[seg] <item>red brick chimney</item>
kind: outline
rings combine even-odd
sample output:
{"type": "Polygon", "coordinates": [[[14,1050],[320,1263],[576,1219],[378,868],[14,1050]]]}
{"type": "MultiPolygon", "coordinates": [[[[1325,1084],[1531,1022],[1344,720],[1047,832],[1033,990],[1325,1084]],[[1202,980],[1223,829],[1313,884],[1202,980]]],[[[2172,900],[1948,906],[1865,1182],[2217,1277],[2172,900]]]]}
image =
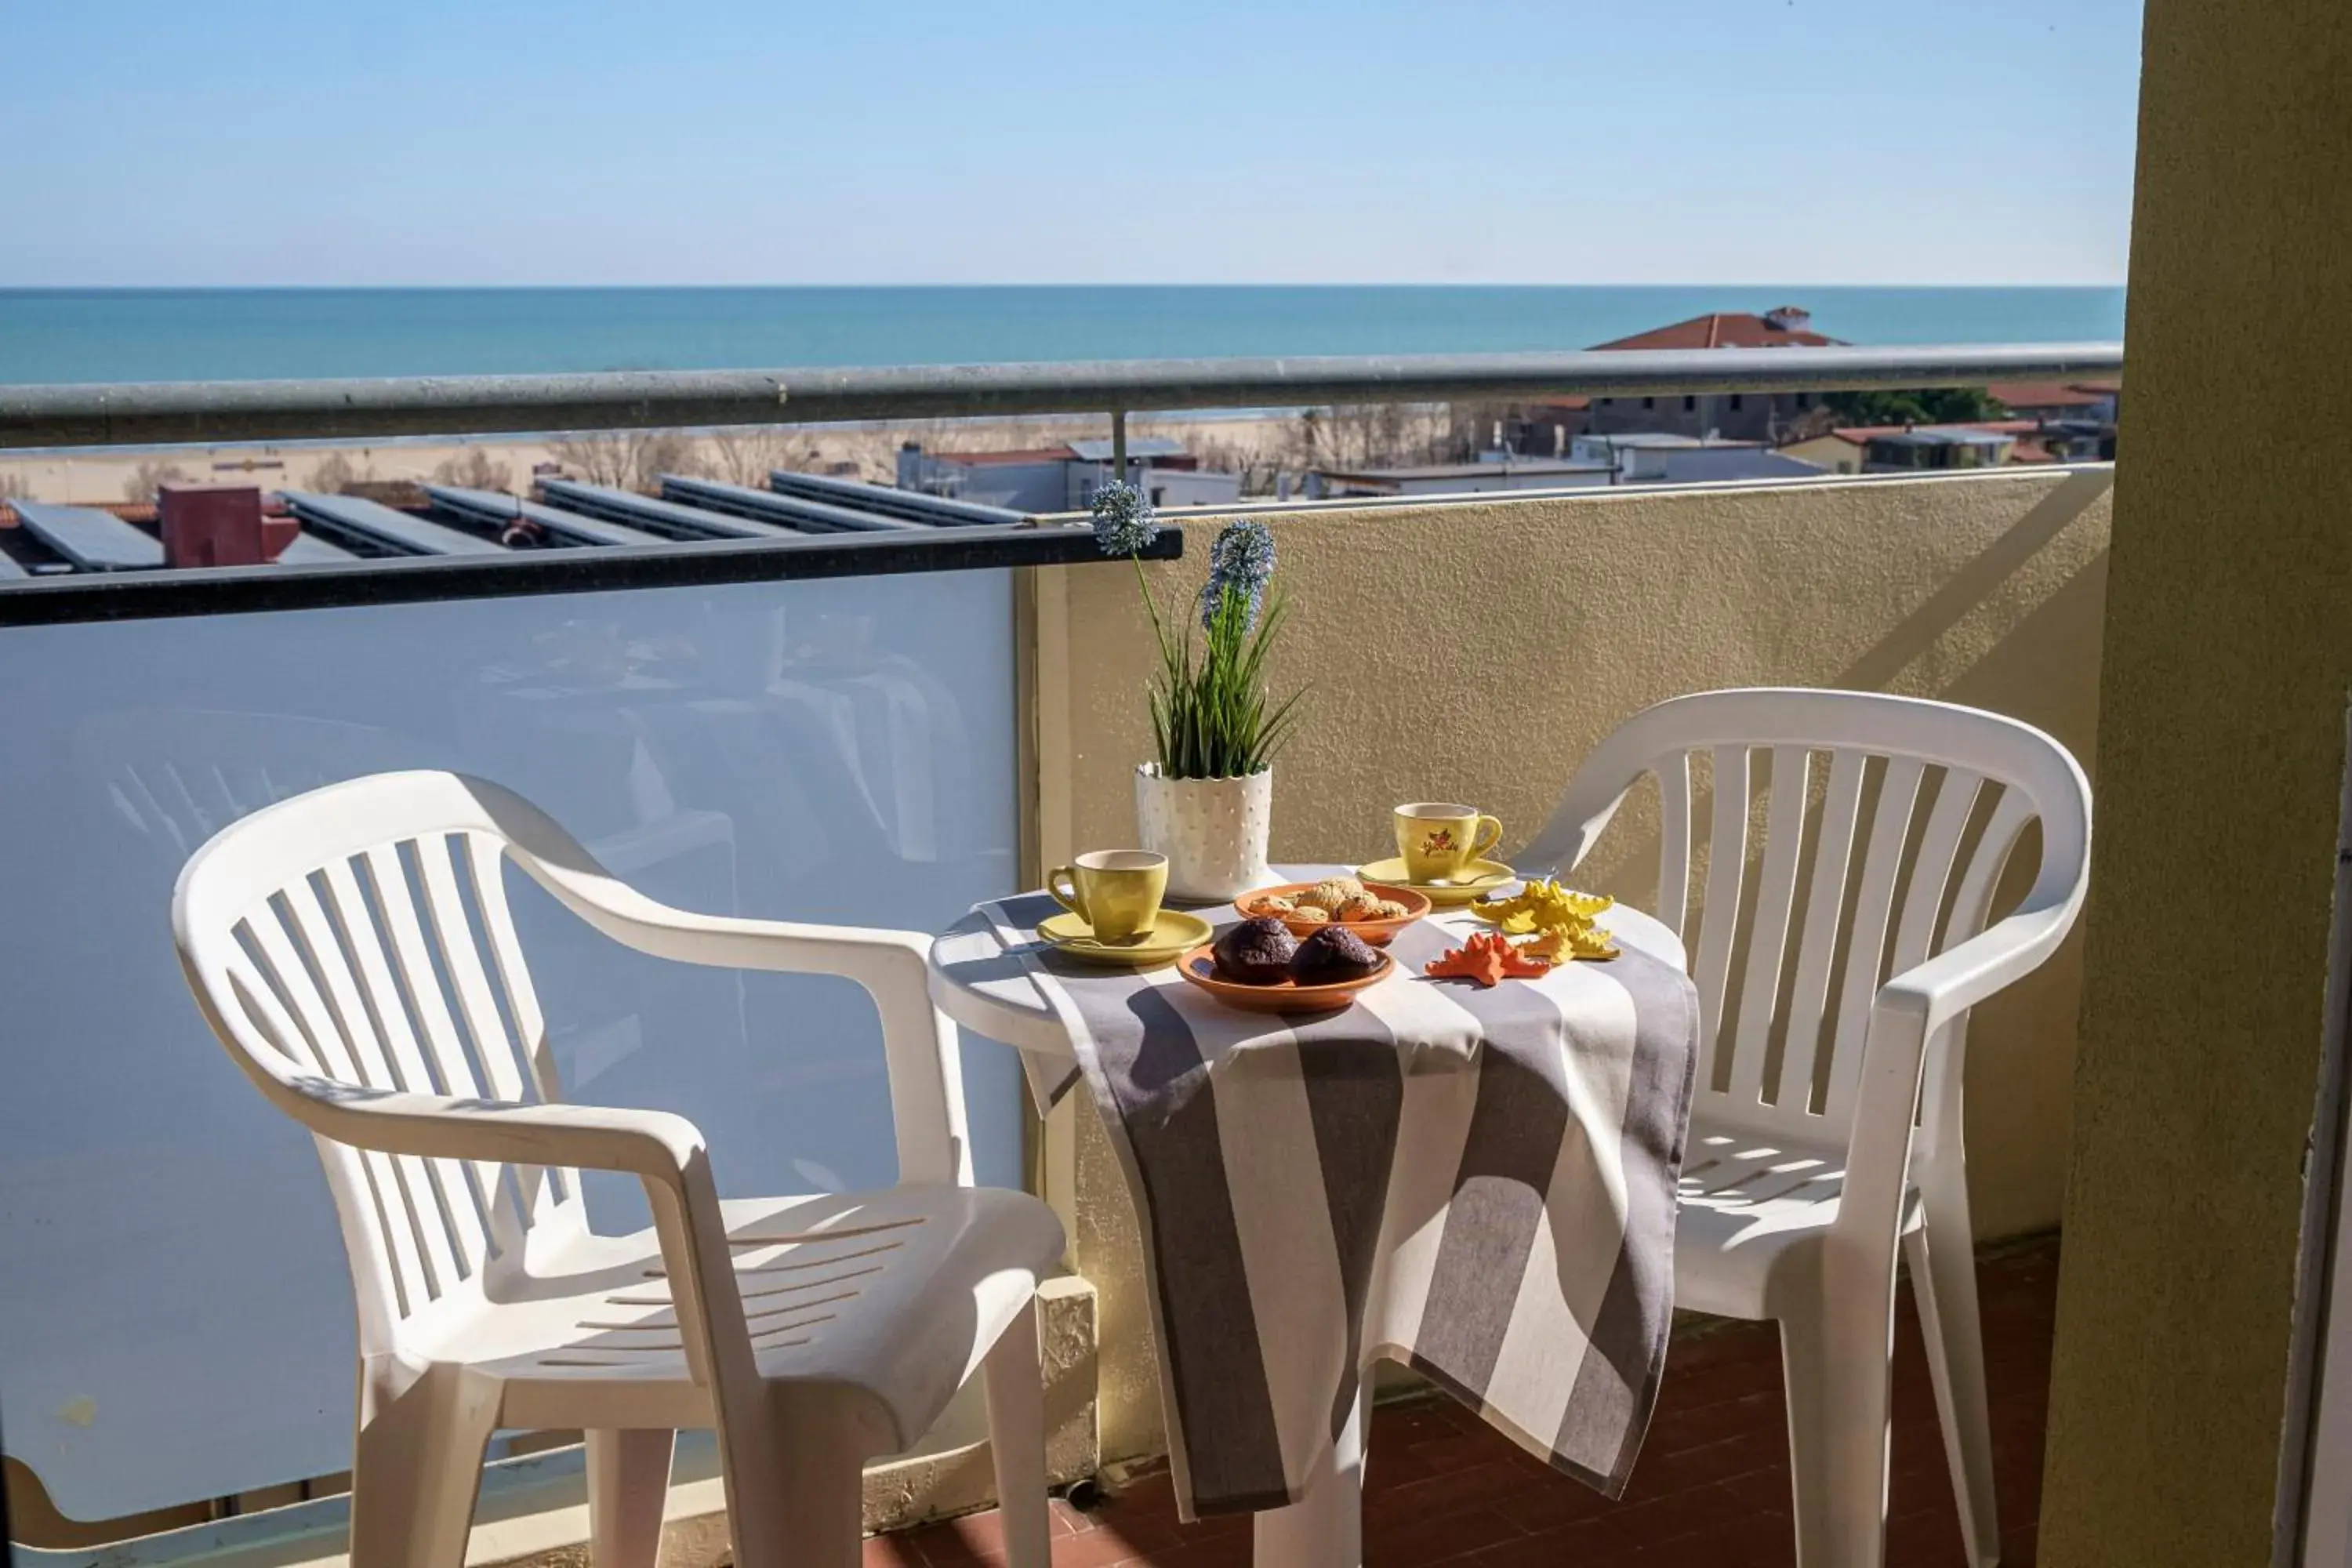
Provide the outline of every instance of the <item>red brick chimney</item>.
{"type": "Polygon", "coordinates": [[[167,566],[178,568],[261,564],[272,562],[300,531],[295,519],[264,517],[259,489],[248,486],[164,485],[158,491],[158,518],[167,566]]]}

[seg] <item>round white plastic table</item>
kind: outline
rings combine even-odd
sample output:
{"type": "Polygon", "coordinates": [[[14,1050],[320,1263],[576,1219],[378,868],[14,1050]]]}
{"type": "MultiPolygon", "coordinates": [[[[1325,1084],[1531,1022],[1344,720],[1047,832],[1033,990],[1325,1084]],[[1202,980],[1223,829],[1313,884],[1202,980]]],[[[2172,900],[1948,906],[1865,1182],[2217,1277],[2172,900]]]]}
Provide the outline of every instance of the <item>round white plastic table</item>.
{"type": "MultiPolygon", "coordinates": [[[[1032,984],[1009,984],[1013,969],[985,919],[975,911],[934,941],[929,960],[929,989],[937,1006],[956,1023],[1023,1051],[1066,1061],[1075,1058],[1072,1042],[1050,1003],[1032,984]],[[987,975],[987,988],[951,977],[987,975]]],[[[1300,1502],[1255,1515],[1253,1555],[1256,1568],[1361,1568],[1361,1492],[1366,1456],[1365,1428],[1370,1378],[1364,1378],[1357,1409],[1331,1447],[1331,1469],[1313,1477],[1300,1502]]],[[[1618,941],[1682,970],[1688,966],[1685,948],[1675,934],[1655,918],[1621,904],[1605,912],[1599,921],[1618,941]]],[[[1290,878],[1295,869],[1277,867],[1276,875],[1290,878]]]]}

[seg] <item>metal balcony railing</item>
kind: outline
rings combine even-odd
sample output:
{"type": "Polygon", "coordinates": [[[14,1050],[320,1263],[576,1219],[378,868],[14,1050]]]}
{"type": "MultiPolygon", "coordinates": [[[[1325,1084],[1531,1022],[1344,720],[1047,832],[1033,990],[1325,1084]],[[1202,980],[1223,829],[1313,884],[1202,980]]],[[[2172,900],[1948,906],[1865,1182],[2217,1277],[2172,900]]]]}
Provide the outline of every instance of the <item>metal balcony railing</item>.
{"type": "MultiPolygon", "coordinates": [[[[1129,413],[1355,404],[1513,403],[1577,395],[1607,397],[1945,387],[2111,376],[2123,368],[2120,343],[2075,343],[1181,360],[459,377],[0,386],[0,449],[719,427],[882,419],[1108,413],[1113,426],[1113,472],[1125,472],[1129,413]]],[[[1085,532],[944,503],[869,488],[864,516],[843,510],[824,482],[783,476],[774,496],[685,485],[663,502],[623,498],[625,513],[572,496],[562,510],[598,515],[602,529],[555,530],[557,548],[504,549],[472,514],[458,491],[434,499],[459,525],[438,552],[381,537],[401,521],[391,513],[303,522],[346,532],[274,566],[39,577],[0,584],[0,626],[883,573],[1067,563],[1095,557],[1085,532]]],[[[1151,553],[1181,552],[1171,533],[1151,553]]]]}
{"type": "Polygon", "coordinates": [[[322,380],[0,386],[0,448],[650,428],[1072,413],[1127,413],[1313,405],[1956,386],[2112,374],[2123,367],[2119,342],[1076,362],[964,365],[322,380]]]}

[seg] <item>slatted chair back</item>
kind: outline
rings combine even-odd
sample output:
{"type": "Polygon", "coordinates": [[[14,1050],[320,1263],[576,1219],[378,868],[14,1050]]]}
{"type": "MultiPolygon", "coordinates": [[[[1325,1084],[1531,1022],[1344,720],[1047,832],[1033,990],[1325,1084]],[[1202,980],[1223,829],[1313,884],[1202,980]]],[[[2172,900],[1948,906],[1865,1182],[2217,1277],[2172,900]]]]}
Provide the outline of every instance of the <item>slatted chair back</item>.
{"type": "MultiPolygon", "coordinates": [[[[1522,866],[1570,869],[1581,858],[1632,787],[1646,773],[1657,781],[1660,809],[1658,916],[1685,938],[1699,994],[1704,1032],[1695,1116],[1765,1135],[1849,1139],[1873,1003],[1882,984],[1984,930],[2006,862],[2030,825],[2040,824],[2042,864],[2020,910],[2079,903],[2087,877],[2089,786],[2072,756],[2043,732],[2004,717],[1951,704],[1871,693],[1738,689],[1674,699],[1637,714],[1594,751],[1522,866]],[[1712,775],[1704,830],[1694,819],[1696,775],[1712,775]]],[[[1929,1043],[1917,1156],[1933,1152],[1937,1129],[1957,1131],[1965,1016],[1929,1043]]]]}
{"type": "MultiPolygon", "coordinates": [[[[436,772],[379,774],[281,803],[246,818],[187,866],[175,901],[183,960],[194,994],[238,1063],[274,1100],[406,1092],[511,1103],[557,1101],[562,1091],[506,898],[501,862],[509,847],[477,798],[479,783],[436,772]]],[[[530,1233],[542,1226],[584,1226],[580,1182],[574,1172],[371,1152],[317,1139],[346,1238],[360,1303],[363,1355],[389,1346],[394,1326],[466,1282],[519,1265],[530,1233]]]]}

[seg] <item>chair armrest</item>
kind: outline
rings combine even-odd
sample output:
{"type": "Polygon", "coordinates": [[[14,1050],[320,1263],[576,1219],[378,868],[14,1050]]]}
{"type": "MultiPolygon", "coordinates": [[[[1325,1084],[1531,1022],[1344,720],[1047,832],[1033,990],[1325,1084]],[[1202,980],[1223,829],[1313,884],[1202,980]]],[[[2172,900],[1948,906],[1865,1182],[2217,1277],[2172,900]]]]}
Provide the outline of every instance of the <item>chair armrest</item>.
{"type": "Polygon", "coordinates": [[[691,1122],[673,1113],[559,1103],[530,1104],[366,1089],[317,1078],[290,1076],[282,1081],[303,1103],[289,1108],[310,1130],[334,1142],[384,1153],[538,1166],[572,1167],[626,1173],[675,1188],[707,1159],[702,1135],[691,1122]]]}
{"type": "Polygon", "coordinates": [[[1948,951],[1887,980],[1874,1000],[1856,1089],[1848,1168],[1835,1228],[1843,1237],[1877,1243],[1895,1236],[1907,1176],[1908,1160],[1928,1042],[1971,1006],[2037,968],[2058,945],[2071,925],[2075,905],[2020,910],[1948,951]]]}
{"type": "Polygon", "coordinates": [[[2040,966],[2058,945],[2072,924],[2074,910],[2071,907],[2018,911],[1948,951],[1891,978],[1879,992],[1874,1006],[1893,1008],[1918,1016],[1927,1037],[1975,1005],[2040,966]]]}
{"type": "Polygon", "coordinates": [[[683,963],[758,971],[833,975],[855,981],[868,993],[880,1016],[902,1181],[967,1185],[972,1183],[956,1027],[934,1007],[927,989],[929,936],[912,931],[751,919],[687,911],[665,905],[611,876],[568,837],[537,841],[514,832],[509,844],[518,864],[568,908],[604,933],[638,951],[683,963]]]}
{"type": "Polygon", "coordinates": [[[298,1118],[320,1136],[361,1149],[394,1154],[606,1171],[636,1175],[646,1191],[691,1373],[740,1418],[732,1422],[737,1447],[758,1448],[766,1439],[742,1430],[757,1413],[745,1411],[757,1394],[756,1360],[704,1140],[692,1123],[674,1113],[552,1103],[529,1104],[360,1089],[331,1080],[289,1075],[278,1083],[303,1101],[298,1118]]]}

